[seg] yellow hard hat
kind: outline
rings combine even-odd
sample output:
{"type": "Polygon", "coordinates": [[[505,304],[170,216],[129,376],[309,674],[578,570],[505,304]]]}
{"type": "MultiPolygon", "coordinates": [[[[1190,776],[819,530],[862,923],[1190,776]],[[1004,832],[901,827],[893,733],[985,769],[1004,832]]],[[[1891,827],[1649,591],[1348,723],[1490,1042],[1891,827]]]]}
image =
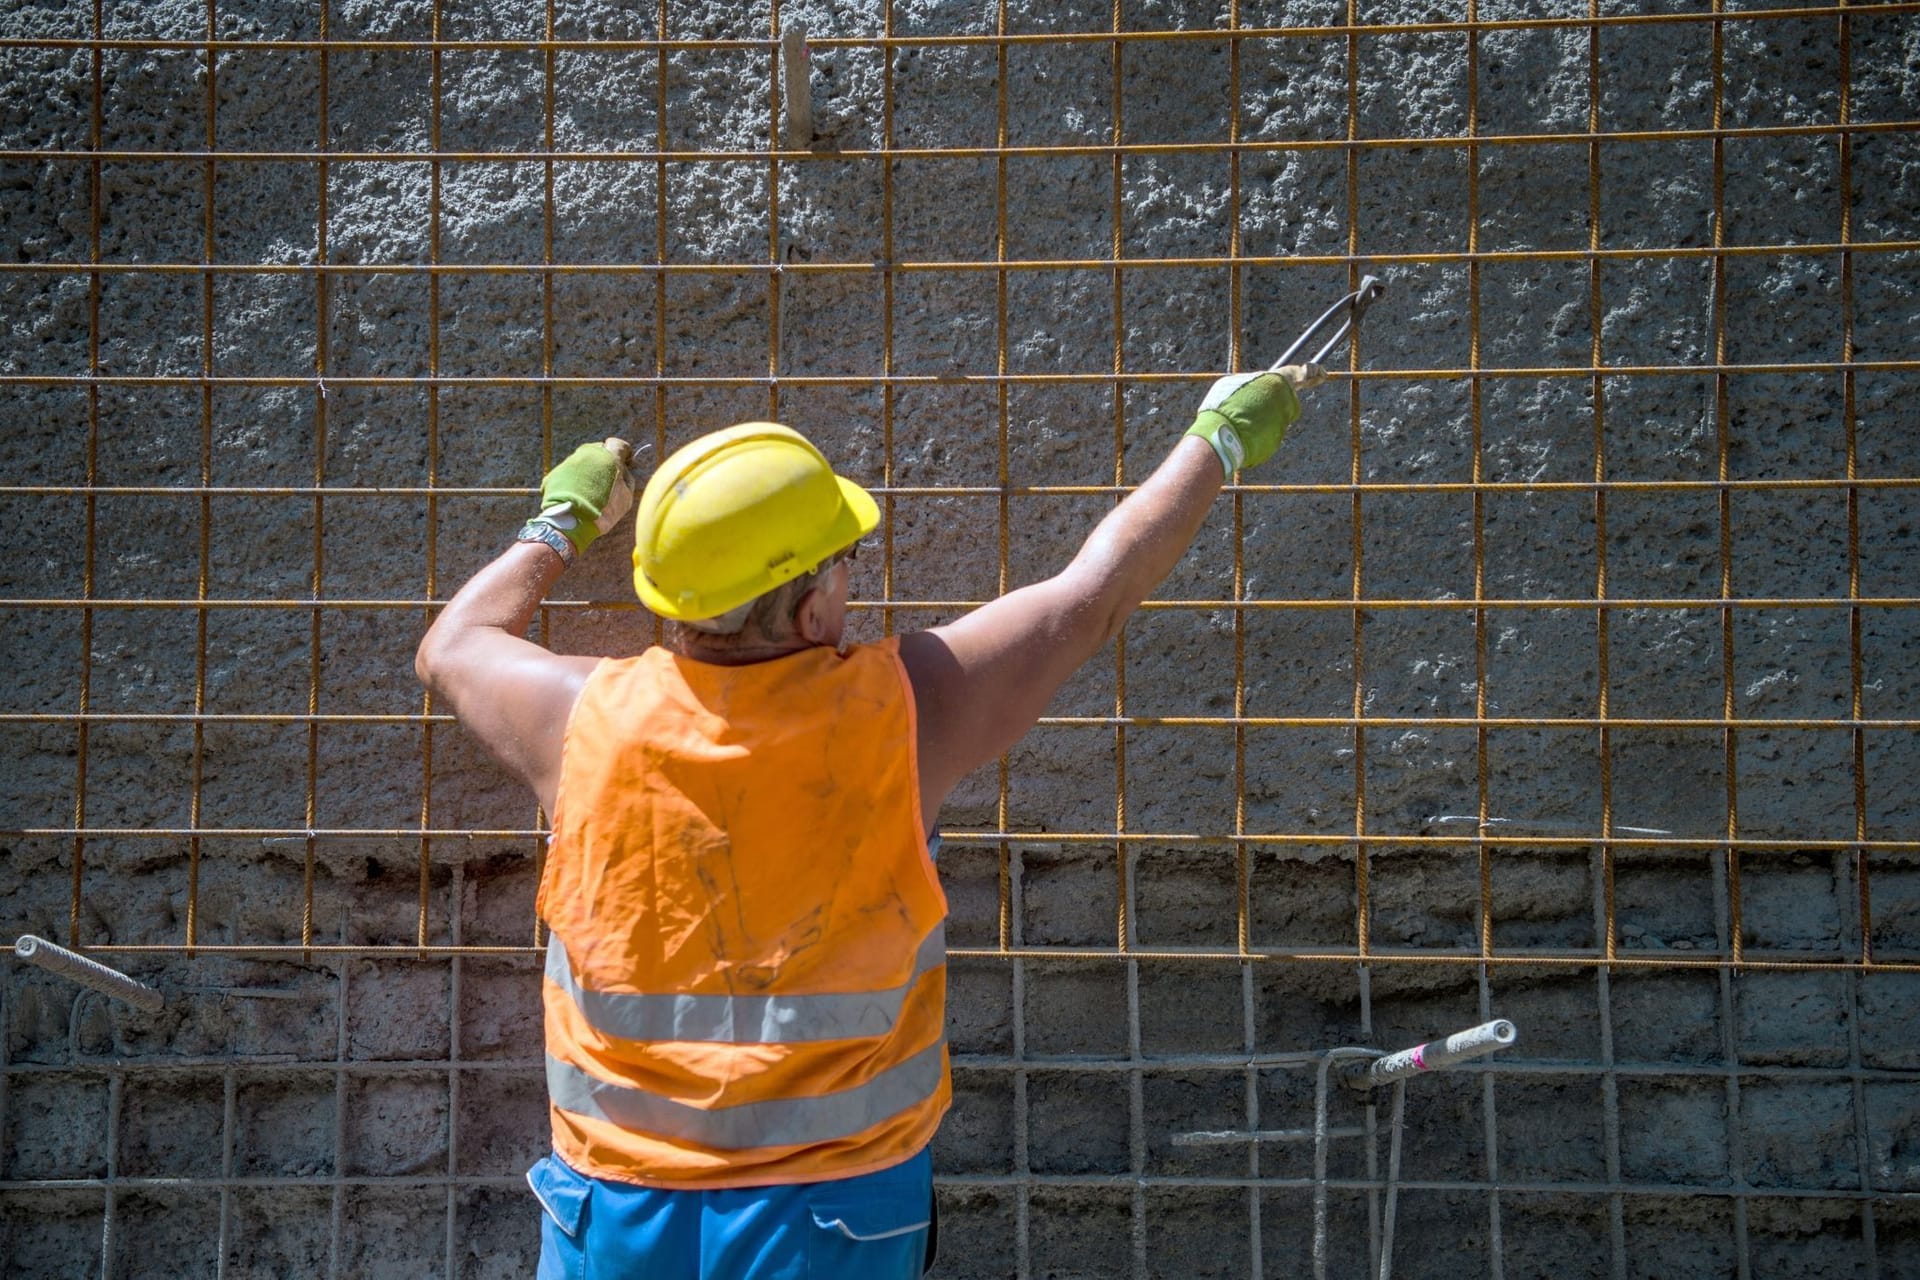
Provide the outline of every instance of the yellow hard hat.
{"type": "Polygon", "coordinates": [[[696,622],[723,614],[818,566],[878,526],[879,513],[874,499],[859,486],[835,474],[823,454],[795,430],[774,422],[749,422],[714,432],[687,444],[668,457],[647,483],[636,510],[634,580],[640,601],[661,617],[696,622]]]}

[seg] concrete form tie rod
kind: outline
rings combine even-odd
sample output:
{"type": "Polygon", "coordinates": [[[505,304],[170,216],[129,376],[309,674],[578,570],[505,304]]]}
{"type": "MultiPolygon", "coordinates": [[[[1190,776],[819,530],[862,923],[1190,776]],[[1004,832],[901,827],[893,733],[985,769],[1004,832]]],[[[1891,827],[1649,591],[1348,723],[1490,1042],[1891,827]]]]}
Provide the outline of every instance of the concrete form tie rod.
{"type": "Polygon", "coordinates": [[[1342,1081],[1351,1087],[1365,1091],[1491,1054],[1512,1045],[1518,1037],[1515,1025],[1507,1019],[1496,1019],[1452,1035],[1351,1066],[1343,1072],[1342,1081]]]}
{"type": "Polygon", "coordinates": [[[19,937],[14,946],[15,956],[147,1012],[159,1011],[164,1002],[161,992],[120,972],[46,940],[30,934],[19,937]]]}

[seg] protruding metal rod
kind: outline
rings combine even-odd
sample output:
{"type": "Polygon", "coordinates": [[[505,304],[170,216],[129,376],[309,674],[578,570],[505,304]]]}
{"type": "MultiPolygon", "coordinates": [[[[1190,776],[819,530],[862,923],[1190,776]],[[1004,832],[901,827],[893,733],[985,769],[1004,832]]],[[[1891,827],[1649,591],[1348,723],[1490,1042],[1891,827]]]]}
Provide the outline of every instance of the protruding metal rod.
{"type": "Polygon", "coordinates": [[[809,54],[806,42],[807,32],[805,25],[794,24],[784,28],[781,35],[781,58],[782,98],[785,110],[786,145],[791,149],[802,150],[811,148],[813,137],[813,120],[811,104],[809,54]]]}
{"type": "Polygon", "coordinates": [[[24,935],[16,940],[14,950],[17,957],[148,1012],[158,1011],[165,1002],[160,992],[118,971],[34,935],[24,935]]]}
{"type": "Polygon", "coordinates": [[[1313,363],[1323,363],[1333,350],[1358,324],[1367,310],[1386,290],[1385,283],[1375,276],[1362,276],[1358,289],[1342,298],[1315,320],[1269,369],[1275,369],[1299,362],[1300,355],[1329,325],[1338,325],[1309,359],[1313,363]]]}
{"type": "Polygon", "coordinates": [[[1176,1133],[1171,1136],[1171,1145],[1179,1147],[1226,1145],[1243,1145],[1250,1142],[1289,1141],[1308,1141],[1322,1138],[1349,1138],[1366,1136],[1366,1128],[1356,1127],[1330,1128],[1323,1132],[1317,1129],[1295,1129],[1203,1131],[1176,1133]]]}
{"type": "Polygon", "coordinates": [[[1510,1046],[1517,1040],[1517,1031],[1511,1020],[1497,1019],[1438,1040],[1419,1045],[1354,1066],[1344,1074],[1344,1083],[1362,1090],[1369,1090],[1423,1073],[1487,1055],[1510,1046]]]}

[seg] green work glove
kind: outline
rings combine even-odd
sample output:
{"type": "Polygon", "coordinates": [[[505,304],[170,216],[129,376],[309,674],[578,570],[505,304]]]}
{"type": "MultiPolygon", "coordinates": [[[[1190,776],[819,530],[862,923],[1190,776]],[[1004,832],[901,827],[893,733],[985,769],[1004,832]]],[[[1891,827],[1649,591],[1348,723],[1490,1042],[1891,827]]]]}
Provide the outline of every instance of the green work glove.
{"type": "Polygon", "coordinates": [[[1294,389],[1315,385],[1326,377],[1318,365],[1306,364],[1273,370],[1230,375],[1217,380],[1206,394],[1195,421],[1185,434],[1201,437],[1215,450],[1229,479],[1239,469],[1255,466],[1269,458],[1280,446],[1287,428],[1299,417],[1300,409],[1294,389]]]}
{"type": "Polygon", "coordinates": [[[583,443],[570,456],[547,473],[541,488],[541,509],[535,520],[560,530],[578,551],[585,551],[598,536],[615,526],[634,505],[634,489],[629,469],[632,451],[626,441],[611,437],[603,443],[583,443]]]}

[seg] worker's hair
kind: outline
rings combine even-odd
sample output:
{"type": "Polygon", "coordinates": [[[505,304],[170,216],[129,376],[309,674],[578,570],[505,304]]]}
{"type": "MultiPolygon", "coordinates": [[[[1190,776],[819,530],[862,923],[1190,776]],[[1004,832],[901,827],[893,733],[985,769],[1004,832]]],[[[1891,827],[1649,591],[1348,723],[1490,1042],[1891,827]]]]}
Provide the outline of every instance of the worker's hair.
{"type": "Polygon", "coordinates": [[[790,629],[800,602],[819,582],[821,571],[832,564],[831,559],[818,569],[801,575],[725,613],[709,619],[683,621],[679,624],[708,636],[766,640],[782,639],[790,629]]]}

